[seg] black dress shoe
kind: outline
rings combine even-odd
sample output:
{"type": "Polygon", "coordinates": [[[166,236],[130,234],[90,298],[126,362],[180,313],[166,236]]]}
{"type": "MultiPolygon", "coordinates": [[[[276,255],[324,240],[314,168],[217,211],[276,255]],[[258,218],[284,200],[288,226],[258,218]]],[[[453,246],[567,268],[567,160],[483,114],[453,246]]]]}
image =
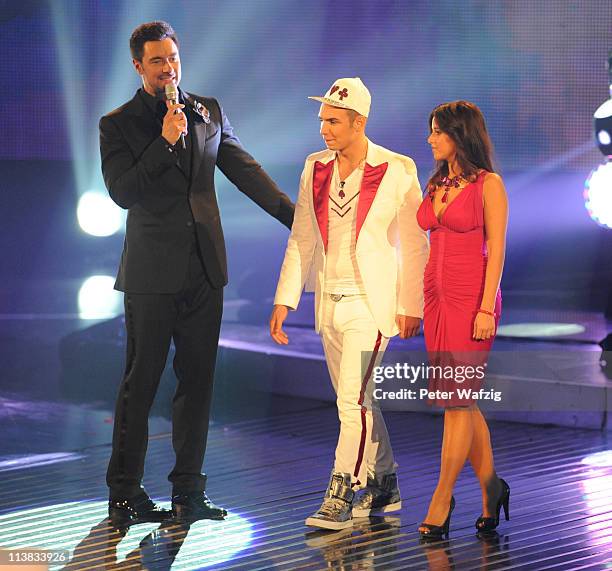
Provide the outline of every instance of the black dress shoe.
{"type": "Polygon", "coordinates": [[[109,500],[109,517],[112,523],[122,525],[127,525],[146,522],[160,522],[171,518],[172,512],[157,505],[152,501],[146,493],[144,493],[132,498],[114,499],[109,500]]]}
{"type": "Polygon", "coordinates": [[[176,494],[172,496],[172,509],[173,517],[180,521],[191,522],[202,519],[206,519],[223,520],[227,515],[227,510],[216,505],[209,499],[204,491],[200,492],[193,492],[182,494],[176,494]]]}

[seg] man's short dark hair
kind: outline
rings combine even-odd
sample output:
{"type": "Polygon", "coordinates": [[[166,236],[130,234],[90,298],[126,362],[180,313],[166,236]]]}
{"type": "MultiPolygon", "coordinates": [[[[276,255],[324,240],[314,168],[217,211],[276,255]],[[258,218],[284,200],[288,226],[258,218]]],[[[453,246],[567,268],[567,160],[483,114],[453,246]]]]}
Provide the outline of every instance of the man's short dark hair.
{"type": "Polygon", "coordinates": [[[144,44],[148,41],[160,41],[167,38],[172,39],[178,48],[178,41],[175,33],[171,25],[163,21],[154,21],[142,24],[134,30],[130,38],[130,50],[133,59],[141,61],[144,53],[144,44]]]}

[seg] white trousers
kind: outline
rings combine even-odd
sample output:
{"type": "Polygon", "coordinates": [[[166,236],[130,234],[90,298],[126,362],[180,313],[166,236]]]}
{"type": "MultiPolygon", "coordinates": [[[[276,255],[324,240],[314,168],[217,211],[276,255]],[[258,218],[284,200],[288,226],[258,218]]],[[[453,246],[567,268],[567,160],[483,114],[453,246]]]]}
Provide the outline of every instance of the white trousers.
{"type": "Polygon", "coordinates": [[[387,430],[378,402],[373,398],[374,384],[372,377],[373,368],[380,363],[389,339],[381,335],[368,308],[365,295],[354,295],[342,297],[339,301],[333,301],[329,294],[323,294],[321,336],[332,384],[337,397],[337,406],[340,423],[340,431],[335,456],[334,471],[350,473],[354,489],[364,488],[367,482],[367,474],[380,476],[395,472],[396,468],[387,430]]]}

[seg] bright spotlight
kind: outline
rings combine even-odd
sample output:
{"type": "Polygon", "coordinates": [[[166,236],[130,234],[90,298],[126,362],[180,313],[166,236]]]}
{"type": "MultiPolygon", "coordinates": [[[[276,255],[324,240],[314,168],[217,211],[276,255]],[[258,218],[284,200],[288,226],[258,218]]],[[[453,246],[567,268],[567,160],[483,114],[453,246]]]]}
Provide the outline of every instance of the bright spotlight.
{"type": "Polygon", "coordinates": [[[610,99],[603,103],[594,113],[594,133],[599,150],[608,158],[608,162],[593,170],[585,182],[584,196],[586,209],[593,220],[601,226],[612,229],[612,50],[609,51],[607,65],[609,73],[609,81],[610,99]]]}
{"type": "Polygon", "coordinates": [[[602,226],[612,229],[612,162],[607,162],[592,171],[585,183],[584,197],[586,209],[593,220],[602,226]]]}
{"type": "Polygon", "coordinates": [[[84,281],[79,291],[78,298],[79,315],[81,319],[110,319],[120,314],[122,310],[122,297],[120,293],[114,289],[114,277],[97,275],[90,277],[84,281]]]}
{"type": "Polygon", "coordinates": [[[601,129],[597,134],[597,139],[600,144],[601,145],[606,146],[611,144],[612,143],[612,139],[609,132],[605,130],[601,129]]]}
{"type": "Polygon", "coordinates": [[[96,236],[109,236],[120,230],[124,222],[124,213],[110,198],[107,194],[97,191],[92,190],[86,192],[80,197],[77,209],[77,216],[81,229],[87,233],[96,236]]]}
{"type": "Polygon", "coordinates": [[[591,454],[581,460],[581,463],[590,466],[607,468],[612,467],[612,450],[606,450],[591,454]]]}

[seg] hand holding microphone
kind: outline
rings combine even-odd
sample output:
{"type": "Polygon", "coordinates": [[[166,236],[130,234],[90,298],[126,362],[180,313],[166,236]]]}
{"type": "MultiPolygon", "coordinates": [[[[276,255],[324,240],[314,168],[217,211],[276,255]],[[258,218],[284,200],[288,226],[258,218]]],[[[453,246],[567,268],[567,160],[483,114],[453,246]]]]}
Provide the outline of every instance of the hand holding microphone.
{"type": "Polygon", "coordinates": [[[162,135],[171,145],[175,145],[179,138],[181,139],[182,148],[186,149],[184,137],[187,132],[187,116],[181,111],[185,106],[178,102],[178,91],[176,85],[170,83],[165,85],[166,102],[168,109],[163,121],[162,131],[162,135]]]}

